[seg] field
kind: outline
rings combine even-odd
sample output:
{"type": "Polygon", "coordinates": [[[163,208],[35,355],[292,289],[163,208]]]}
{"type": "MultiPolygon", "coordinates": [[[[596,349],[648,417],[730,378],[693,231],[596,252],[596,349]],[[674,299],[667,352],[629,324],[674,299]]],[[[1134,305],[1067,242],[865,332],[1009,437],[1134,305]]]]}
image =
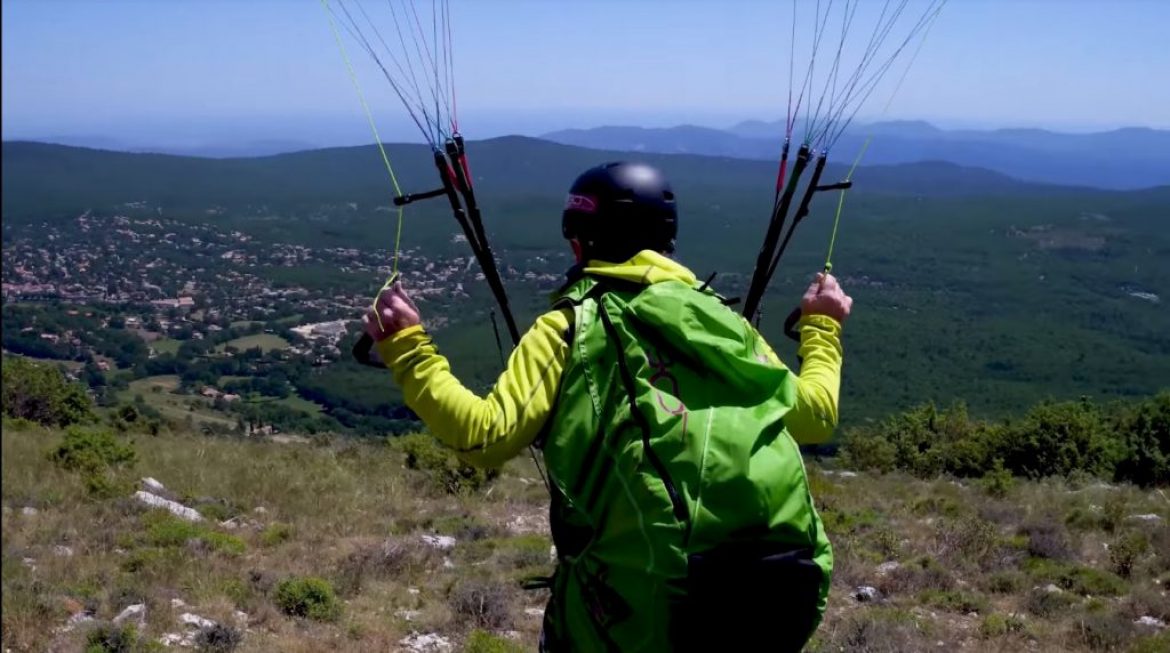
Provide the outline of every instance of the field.
{"type": "Polygon", "coordinates": [[[171,338],[161,338],[150,343],[150,347],[154,349],[158,354],[177,354],[182,343],[181,341],[171,338]]]}
{"type": "MultiPolygon", "coordinates": [[[[142,634],[150,640],[186,632],[179,619],[184,611],[219,623],[220,638],[238,640],[238,651],[404,651],[421,636],[441,637],[454,650],[534,650],[546,594],[520,589],[521,580],[551,572],[545,492],[527,460],[517,460],[480,490],[450,496],[436,482],[436,472],[405,468],[402,439],[391,445],[348,441],[284,444],[171,434],[132,437],[138,461],[118,476],[129,485],[109,498],[95,498],[80,475],[55,466],[44,454],[62,440],[58,433],[7,422],[3,431],[3,646],[9,651],[80,650],[90,628],[109,620],[133,603],[147,606],[142,634]],[[126,498],[139,477],[159,479],[171,496],[200,511],[208,520],[192,526],[126,498]],[[319,577],[339,599],[300,617],[288,598],[291,577],[319,577]],[[88,610],[96,620],[58,633],[71,615],[88,610]]],[[[938,651],[1166,651],[1170,634],[1156,625],[1170,620],[1165,584],[1170,582],[1170,502],[1164,492],[1090,482],[1019,482],[994,489],[974,483],[840,472],[809,462],[813,491],[835,547],[836,568],[828,615],[810,651],[938,651]]]]}
{"type": "Polygon", "coordinates": [[[172,392],[179,387],[179,377],[172,375],[161,375],[140,379],[130,382],[127,390],[123,391],[123,399],[128,402],[132,402],[140,395],[146,404],[157,410],[167,419],[182,422],[190,418],[194,424],[207,423],[219,426],[235,427],[235,421],[227,417],[224,413],[213,410],[210,401],[198,395],[179,395],[172,392]]]}
{"type": "Polygon", "coordinates": [[[230,340],[218,350],[222,351],[225,347],[232,347],[241,351],[258,347],[263,351],[287,348],[289,345],[288,341],[281,337],[273,334],[256,334],[230,340]]]}

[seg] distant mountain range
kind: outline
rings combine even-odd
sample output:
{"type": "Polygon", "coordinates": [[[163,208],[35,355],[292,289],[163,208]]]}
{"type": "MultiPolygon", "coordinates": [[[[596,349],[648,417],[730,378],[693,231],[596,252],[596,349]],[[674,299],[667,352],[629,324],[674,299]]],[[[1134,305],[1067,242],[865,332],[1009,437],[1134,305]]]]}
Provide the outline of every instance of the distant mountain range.
{"type": "Polygon", "coordinates": [[[131,144],[118,139],[100,136],[74,135],[40,137],[26,140],[77,147],[135,153],[150,153],[209,158],[229,158],[265,156],[315,149],[320,146],[304,141],[277,139],[266,139],[228,143],[220,142],[213,142],[201,144],[181,144],[146,146],[131,144]]]}
{"type": "MultiPolygon", "coordinates": [[[[172,208],[259,205],[296,205],[348,201],[387,204],[385,171],[375,146],[329,148],[259,157],[219,158],[133,153],[23,141],[4,141],[2,148],[3,211],[5,219],[78,209],[108,207],[139,200],[172,208]]],[[[556,206],[575,177],[585,169],[606,160],[630,158],[631,152],[602,151],[525,137],[504,137],[468,143],[471,167],[484,199],[539,198],[556,206]]],[[[1074,187],[1021,181],[997,172],[939,161],[865,166],[855,174],[857,193],[929,196],[1063,195],[1085,191],[1074,187]]],[[[662,168],[680,192],[694,202],[711,193],[734,193],[768,203],[776,169],[772,163],[746,158],[685,154],[659,154],[651,152],[639,157],[662,168]]],[[[404,189],[430,188],[435,182],[426,145],[390,144],[386,147],[404,189]]],[[[826,167],[826,179],[844,177],[846,162],[839,161],[826,167]]]]}
{"type": "MultiPolygon", "coordinates": [[[[964,166],[984,168],[1024,180],[1112,189],[1136,189],[1170,183],[1170,131],[1145,128],[1126,128],[1105,132],[1082,134],[1060,133],[1037,129],[943,130],[922,121],[897,121],[854,126],[844,134],[829,156],[838,163],[851,161],[872,136],[863,164],[898,164],[928,161],[944,161],[964,166]]],[[[778,159],[784,132],[783,122],[747,121],[725,130],[685,125],[668,128],[648,128],[617,126],[555,131],[541,137],[555,142],[591,148],[661,153],[683,153],[770,160],[778,159]]]]}

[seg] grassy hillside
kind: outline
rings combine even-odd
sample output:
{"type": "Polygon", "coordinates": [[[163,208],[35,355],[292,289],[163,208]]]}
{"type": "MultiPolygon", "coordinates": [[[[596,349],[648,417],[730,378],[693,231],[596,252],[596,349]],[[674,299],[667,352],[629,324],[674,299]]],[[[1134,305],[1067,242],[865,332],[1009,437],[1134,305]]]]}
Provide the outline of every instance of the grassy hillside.
{"type": "MultiPolygon", "coordinates": [[[[78,474],[50,461],[46,453],[62,443],[62,433],[7,421],[3,429],[3,646],[10,651],[80,650],[84,642],[141,638],[137,651],[169,634],[223,643],[220,651],[387,651],[426,634],[442,637],[457,651],[534,650],[545,593],[520,589],[521,580],[550,572],[545,492],[530,465],[520,460],[478,490],[451,496],[436,483],[439,473],[406,467],[406,440],[393,446],[357,442],[279,443],[169,434],[115,438],[133,448],[138,459],[115,474],[117,491],[99,499],[78,474]],[[166,495],[198,510],[206,520],[194,525],[128,498],[143,476],[161,481],[166,495]],[[133,635],[108,624],[129,605],[145,605],[145,619],[133,635]],[[288,582],[315,577],[331,588],[337,602],[288,582]],[[184,613],[213,621],[219,626],[183,626],[184,613]]],[[[1170,622],[1165,586],[1170,580],[1170,510],[1163,493],[1081,482],[1026,482],[999,486],[836,472],[811,464],[813,491],[835,546],[837,567],[827,619],[810,650],[821,651],[1152,651],[1166,650],[1168,634],[1134,622],[1144,617],[1170,622]]]]}

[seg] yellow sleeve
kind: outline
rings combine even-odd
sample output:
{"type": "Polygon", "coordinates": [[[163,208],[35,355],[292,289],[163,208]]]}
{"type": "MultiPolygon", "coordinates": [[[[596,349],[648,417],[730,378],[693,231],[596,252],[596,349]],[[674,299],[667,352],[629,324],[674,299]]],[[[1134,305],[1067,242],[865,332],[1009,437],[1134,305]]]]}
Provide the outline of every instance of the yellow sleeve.
{"type": "Polygon", "coordinates": [[[448,362],[421,326],[405,329],[377,344],[378,351],[402,389],[405,402],[422,420],[435,437],[454,450],[467,463],[483,467],[498,467],[533,442],[552,412],[569,349],[565,337],[572,315],[570,308],[543,314],[524,336],[509,358],[507,366],[488,395],[482,398],[462,385],[452,373],[448,362]]]}
{"type": "MultiPolygon", "coordinates": [[[[808,315],[801,318],[797,325],[801,338],[798,354],[802,360],[800,372],[796,384],[796,404],[785,420],[789,432],[799,444],[818,444],[827,441],[831,436],[838,422],[839,395],[843,360],[843,350],[840,337],[842,325],[832,318],[821,315],[808,315]]],[[[765,343],[766,354],[775,362],[781,364],[777,356],[765,343]]]]}

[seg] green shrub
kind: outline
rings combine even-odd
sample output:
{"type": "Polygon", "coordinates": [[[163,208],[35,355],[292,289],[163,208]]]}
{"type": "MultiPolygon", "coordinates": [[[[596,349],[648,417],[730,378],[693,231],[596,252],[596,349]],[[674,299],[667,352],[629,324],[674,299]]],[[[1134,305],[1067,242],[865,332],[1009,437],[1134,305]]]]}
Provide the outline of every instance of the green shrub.
{"type": "Polygon", "coordinates": [[[986,577],[986,590],[1000,594],[1012,594],[1017,592],[1024,587],[1025,577],[1021,572],[1015,571],[1001,571],[993,573],[986,577]]]}
{"type": "Polygon", "coordinates": [[[984,491],[990,496],[997,498],[1004,498],[1011,490],[1014,486],[1014,478],[1011,473],[1003,467],[1002,459],[996,458],[993,463],[992,468],[985,473],[982,478],[980,483],[984,491]]]}
{"type": "Polygon", "coordinates": [[[1026,624],[1023,619],[1015,615],[1004,615],[997,613],[993,613],[985,616],[980,625],[980,636],[986,639],[1001,637],[1008,634],[1022,632],[1026,629],[1026,624]]]}
{"type": "Polygon", "coordinates": [[[202,541],[212,550],[232,555],[242,554],[247,546],[242,539],[233,535],[212,530],[203,524],[184,520],[164,511],[154,511],[144,516],[145,530],[145,541],[148,545],[161,548],[185,546],[190,541],[202,541]]]}
{"type": "Polygon", "coordinates": [[[1114,541],[1109,549],[1111,566],[1114,572],[1123,578],[1129,578],[1138,560],[1150,549],[1150,538],[1147,533],[1140,531],[1134,531],[1125,534],[1114,541]]]}
{"type": "Polygon", "coordinates": [[[901,469],[923,478],[944,474],[985,479],[982,485],[992,496],[1001,496],[1011,489],[1010,475],[1037,478],[1048,476],[1074,477],[1082,484],[1089,478],[1113,478],[1146,486],[1170,483],[1170,391],[1164,391],[1153,397],[1135,403],[1098,406],[1086,400],[1060,403],[1046,402],[1034,406],[1023,418],[993,424],[970,419],[962,402],[941,410],[931,404],[922,405],[873,425],[851,429],[844,434],[839,452],[843,466],[885,472],[901,469]]]}
{"type": "Polygon", "coordinates": [[[1060,614],[1068,610],[1076,601],[1075,597],[1071,596],[1066,592],[1050,591],[1043,588],[1037,588],[1030,591],[1025,597],[1022,605],[1026,611],[1036,616],[1046,618],[1060,614]]]}
{"type": "Polygon", "coordinates": [[[283,580],[276,586],[274,597],[276,605],[285,613],[291,616],[303,617],[320,621],[334,621],[340,616],[342,606],[329,582],[321,578],[309,577],[291,577],[283,580]]]}
{"type": "Polygon", "coordinates": [[[48,365],[38,364],[22,358],[5,356],[2,362],[2,384],[0,388],[0,405],[5,416],[25,419],[48,426],[63,427],[91,420],[93,416],[93,405],[86,391],[80,384],[68,381],[58,369],[48,365]]]}
{"type": "Polygon", "coordinates": [[[87,633],[85,653],[133,653],[138,650],[139,635],[133,625],[119,626],[103,624],[95,627],[87,633]]]}
{"type": "Polygon", "coordinates": [[[260,541],[263,546],[270,547],[278,545],[293,538],[294,530],[290,524],[279,522],[273,522],[264,528],[260,535],[260,541]]]}
{"type": "Polygon", "coordinates": [[[1037,582],[1052,583],[1065,590],[1084,596],[1120,596],[1128,590],[1125,581],[1113,573],[1085,566],[1057,562],[1044,559],[1032,558],[1027,561],[1026,566],[1030,574],[1037,582]]]}
{"type": "Polygon", "coordinates": [[[839,455],[842,466],[847,468],[865,471],[890,472],[897,468],[897,452],[893,443],[884,438],[884,434],[874,429],[859,428],[846,431],[842,439],[842,444],[839,455]]]}
{"type": "Polygon", "coordinates": [[[1032,478],[1051,476],[1067,476],[1077,470],[1102,478],[1111,478],[1122,453],[1113,429],[1097,407],[1086,401],[1056,403],[1042,403],[1031,409],[1025,417],[1007,427],[1000,452],[1005,466],[1015,474],[1032,478]]]}
{"type": "Polygon", "coordinates": [[[405,453],[405,463],[408,468],[419,470],[426,473],[437,488],[451,494],[461,494],[477,492],[498,476],[498,470],[488,470],[471,466],[459,460],[454,453],[437,442],[433,437],[423,434],[413,434],[398,438],[397,444],[405,453]]]}
{"type": "Polygon", "coordinates": [[[482,630],[476,629],[471,633],[462,649],[463,653],[522,653],[525,649],[517,643],[482,630]]]}
{"type": "Polygon", "coordinates": [[[1124,436],[1124,452],[1116,468],[1116,478],[1146,487],[1170,484],[1170,391],[1163,391],[1156,396],[1122,413],[1116,430],[1124,436]]]}
{"type": "Polygon", "coordinates": [[[136,461],[136,454],[132,444],[128,442],[123,442],[113,433],[105,429],[71,426],[66,429],[64,441],[57,447],[49,452],[50,459],[63,468],[72,471],[90,472],[109,468],[130,467],[136,461]]]}

